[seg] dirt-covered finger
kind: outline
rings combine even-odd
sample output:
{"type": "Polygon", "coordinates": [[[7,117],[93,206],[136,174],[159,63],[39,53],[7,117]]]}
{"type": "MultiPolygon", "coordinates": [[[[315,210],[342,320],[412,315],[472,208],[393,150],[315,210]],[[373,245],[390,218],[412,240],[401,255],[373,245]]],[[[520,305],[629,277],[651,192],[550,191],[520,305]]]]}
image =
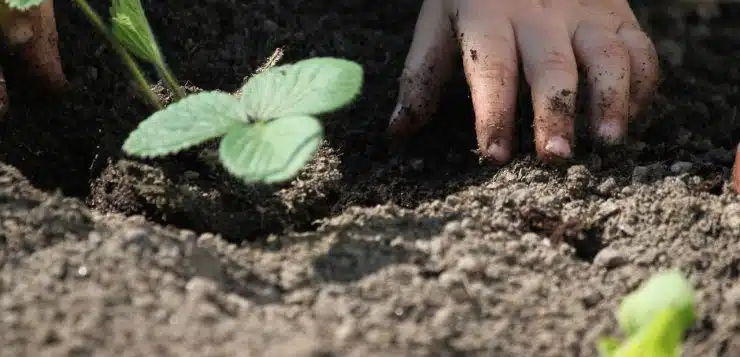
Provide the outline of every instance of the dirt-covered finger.
{"type": "Polygon", "coordinates": [[[651,102],[655,93],[660,75],[660,66],[656,49],[653,43],[650,39],[636,24],[630,23],[624,23],[618,31],[617,35],[626,46],[630,57],[631,68],[630,79],[630,94],[629,119],[636,118],[651,102]]]}
{"type": "Polygon", "coordinates": [[[12,9],[4,2],[0,2],[0,32],[2,32],[3,39],[11,46],[28,42],[32,37],[34,33],[32,14],[31,12],[12,9]]]}
{"type": "Polygon", "coordinates": [[[630,57],[626,47],[614,32],[600,26],[583,23],[576,29],[573,39],[573,45],[578,63],[584,70],[589,89],[589,103],[592,133],[596,140],[608,145],[621,143],[626,135],[628,126],[629,95],[630,87],[630,57]]]}
{"type": "Polygon", "coordinates": [[[515,24],[517,41],[526,78],[530,85],[534,114],[535,144],[539,156],[544,162],[559,163],[572,157],[574,133],[575,103],[578,80],[576,61],[567,29],[552,22],[532,20],[515,24]]]}
{"type": "Polygon", "coordinates": [[[516,41],[513,28],[508,19],[491,19],[486,11],[480,11],[479,5],[467,5],[459,10],[459,31],[465,35],[460,37],[465,73],[470,90],[475,114],[475,125],[480,154],[499,164],[507,163],[511,159],[514,135],[514,122],[518,81],[518,63],[516,41]]]}
{"type": "Polygon", "coordinates": [[[54,11],[53,0],[47,0],[38,6],[27,11],[32,24],[33,34],[24,42],[12,44],[20,54],[28,72],[28,76],[36,82],[41,88],[54,91],[61,90],[66,84],[66,78],[63,70],[58,47],[58,36],[54,11]]]}
{"type": "Polygon", "coordinates": [[[399,89],[396,107],[391,115],[388,129],[389,135],[398,135],[412,133],[425,124],[435,112],[438,104],[441,88],[448,79],[453,68],[456,45],[451,21],[444,0],[426,0],[423,5],[416,24],[414,36],[402,73],[399,79],[399,89]]]}

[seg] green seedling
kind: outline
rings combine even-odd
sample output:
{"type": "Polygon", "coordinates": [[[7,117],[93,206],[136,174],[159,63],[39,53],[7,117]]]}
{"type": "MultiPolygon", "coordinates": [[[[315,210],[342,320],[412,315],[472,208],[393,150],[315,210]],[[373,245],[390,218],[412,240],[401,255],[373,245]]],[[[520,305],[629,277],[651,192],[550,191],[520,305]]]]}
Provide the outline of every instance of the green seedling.
{"type": "Polygon", "coordinates": [[[143,122],[130,135],[123,145],[124,151],[131,155],[147,158],[172,154],[209,140],[223,136],[219,146],[219,158],[224,167],[232,174],[248,182],[276,183],[288,180],[296,175],[317,150],[323,137],[323,128],[316,115],[336,110],[350,103],[360,91],[363,80],[363,71],[361,66],[351,61],[334,58],[313,58],[292,64],[273,67],[251,77],[241,89],[241,97],[218,91],[209,91],[191,95],[155,113],[143,122]]]}
{"type": "Polygon", "coordinates": [[[695,307],[695,293],[690,284],[678,270],[660,273],[648,280],[644,285],[624,299],[617,313],[617,317],[620,327],[627,338],[622,342],[614,338],[609,337],[601,340],[598,345],[599,354],[604,357],[680,357],[682,353],[682,342],[685,332],[694,322],[696,318],[695,307]]]}

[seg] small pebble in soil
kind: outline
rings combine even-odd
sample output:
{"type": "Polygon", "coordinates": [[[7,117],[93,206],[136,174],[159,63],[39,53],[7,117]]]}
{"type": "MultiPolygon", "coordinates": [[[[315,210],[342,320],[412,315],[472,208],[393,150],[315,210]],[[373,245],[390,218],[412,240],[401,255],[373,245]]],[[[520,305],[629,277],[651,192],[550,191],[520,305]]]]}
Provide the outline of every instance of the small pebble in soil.
{"type": "Polygon", "coordinates": [[[570,193],[581,192],[591,187],[593,181],[593,177],[589,171],[585,166],[581,165],[576,165],[569,168],[568,167],[567,174],[566,184],[570,193]]]}
{"type": "Polygon", "coordinates": [[[419,172],[417,171],[421,171],[424,169],[425,163],[423,159],[413,159],[415,160],[411,160],[410,165],[412,169],[413,170],[419,172]]]}
{"type": "Polygon", "coordinates": [[[656,163],[651,165],[643,166],[638,166],[633,169],[632,178],[633,183],[647,183],[651,181],[660,179],[664,177],[666,168],[664,164],[660,163],[656,163]]]}
{"type": "Polygon", "coordinates": [[[523,251],[524,247],[520,242],[516,241],[507,241],[505,245],[505,249],[507,253],[518,253],[523,251]]]}
{"type": "Polygon", "coordinates": [[[219,290],[217,283],[209,279],[197,276],[190,279],[186,284],[185,289],[194,297],[202,297],[209,296],[215,293],[219,290]]]}
{"type": "Polygon", "coordinates": [[[438,237],[433,239],[429,242],[429,253],[435,256],[443,254],[443,253],[446,249],[448,245],[446,239],[445,241],[442,237],[438,237]]]}
{"type": "Polygon", "coordinates": [[[721,225],[734,231],[740,231],[740,204],[736,203],[731,203],[724,208],[721,218],[721,225]]]}
{"type": "Polygon", "coordinates": [[[190,170],[186,170],[183,174],[184,179],[190,181],[197,180],[200,176],[200,174],[198,172],[190,170]]]}
{"type": "Polygon", "coordinates": [[[581,297],[581,301],[585,308],[591,308],[598,304],[603,299],[603,295],[598,291],[594,290],[590,290],[585,292],[583,292],[581,297]]]}
{"type": "Polygon", "coordinates": [[[600,155],[599,155],[595,153],[591,153],[588,158],[587,163],[588,168],[592,171],[597,171],[601,169],[602,167],[603,160],[600,155]]]}
{"type": "Polygon", "coordinates": [[[711,148],[706,154],[707,158],[711,161],[716,162],[723,164],[730,164],[734,161],[735,151],[733,150],[729,150],[722,148],[711,148]]]}
{"type": "Polygon", "coordinates": [[[606,247],[597,254],[594,259],[593,264],[598,267],[602,267],[608,269],[613,269],[621,266],[627,263],[627,260],[624,256],[620,251],[610,247],[606,247]]]}
{"type": "Polygon", "coordinates": [[[458,221],[449,221],[444,227],[444,232],[451,235],[459,235],[463,233],[463,229],[461,223],[458,221]]]}
{"type": "Polygon", "coordinates": [[[599,184],[596,189],[599,194],[604,195],[609,195],[614,190],[617,188],[617,184],[616,180],[612,177],[609,177],[599,184]]]}
{"type": "Polygon", "coordinates": [[[540,238],[536,233],[530,232],[523,234],[520,239],[522,243],[526,245],[526,246],[533,247],[537,245],[540,241],[540,238]]]}
{"type": "Polygon", "coordinates": [[[560,244],[557,249],[558,253],[564,256],[568,256],[571,257],[575,255],[576,251],[574,247],[568,244],[560,244]]]}
{"type": "MultiPolygon", "coordinates": [[[[696,139],[692,144],[695,149],[702,151],[707,152],[713,148],[714,148],[714,145],[711,140],[710,140],[706,138],[699,138],[701,139],[696,139]]],[[[693,109],[697,109],[702,107],[702,103],[695,103],[695,108],[693,109]]]]}
{"type": "Polygon", "coordinates": [[[736,283],[735,285],[724,293],[724,298],[726,303],[730,304],[736,307],[740,307],[740,283],[736,283]]]}
{"type": "Polygon", "coordinates": [[[661,58],[665,59],[671,66],[675,67],[679,67],[683,64],[684,60],[684,50],[682,46],[677,42],[672,40],[660,40],[657,45],[657,51],[661,58]]]}
{"type": "Polygon", "coordinates": [[[467,273],[478,273],[482,272],[485,268],[485,266],[481,260],[471,255],[467,255],[458,260],[456,267],[458,270],[467,273]]]}
{"type": "Polygon", "coordinates": [[[460,204],[461,200],[458,196],[457,196],[452,195],[445,198],[445,204],[449,206],[456,206],[460,204]]]}
{"type": "Polygon", "coordinates": [[[671,165],[670,170],[673,173],[678,175],[690,172],[693,168],[693,163],[689,162],[681,161],[677,161],[671,165]]]}

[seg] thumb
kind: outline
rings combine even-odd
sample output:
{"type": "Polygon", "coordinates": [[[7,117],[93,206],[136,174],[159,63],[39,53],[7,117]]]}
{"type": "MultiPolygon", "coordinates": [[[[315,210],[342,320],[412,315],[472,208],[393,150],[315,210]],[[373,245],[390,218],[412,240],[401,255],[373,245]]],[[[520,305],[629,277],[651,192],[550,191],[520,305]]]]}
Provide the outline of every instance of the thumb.
{"type": "Polygon", "coordinates": [[[451,22],[443,0],[426,0],[421,9],[415,28],[414,37],[399,82],[399,89],[396,107],[391,115],[388,131],[391,136],[412,133],[424,125],[436,111],[442,86],[449,78],[454,62],[454,58],[457,46],[451,22]]]}

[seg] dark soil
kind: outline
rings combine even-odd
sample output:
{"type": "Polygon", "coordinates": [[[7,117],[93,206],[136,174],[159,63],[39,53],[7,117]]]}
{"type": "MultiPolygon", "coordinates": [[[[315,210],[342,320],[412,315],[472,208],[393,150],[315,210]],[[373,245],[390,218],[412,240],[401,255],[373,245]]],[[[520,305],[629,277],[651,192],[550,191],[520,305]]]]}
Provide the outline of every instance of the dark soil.
{"type": "MultiPolygon", "coordinates": [[[[62,54],[71,89],[62,101],[41,101],[13,86],[11,114],[0,122],[0,212],[0,356],[595,356],[594,342],[604,334],[617,333],[613,312],[622,297],[659,269],[681,267],[699,290],[700,319],[687,337],[686,356],[740,356],[740,201],[730,190],[728,180],[735,144],[740,138],[740,24],[740,4],[683,8],[660,5],[640,6],[639,17],[655,41],[663,61],[664,78],[658,98],[644,120],[633,127],[634,139],[621,151],[604,154],[583,142],[574,165],[567,169],[547,168],[534,160],[530,129],[521,125],[522,152],[512,164],[500,169],[481,163],[475,151],[471,109],[462,75],[451,85],[439,117],[418,136],[404,143],[389,143],[382,134],[395,101],[396,85],[421,1],[374,3],[365,1],[185,1],[145,2],[155,30],[176,76],[199,87],[232,91],[278,46],[284,46],[288,63],[309,56],[341,56],[362,63],[367,74],[363,95],[352,108],[325,118],[328,139],[319,154],[295,181],[278,187],[245,186],[227,176],[204,150],[194,150],[163,160],[142,162],[120,157],[120,147],[127,133],[149,113],[130,85],[118,60],[80,14],[65,1],[57,1],[62,54]]],[[[12,57],[5,66],[12,73],[12,57]]]]}

